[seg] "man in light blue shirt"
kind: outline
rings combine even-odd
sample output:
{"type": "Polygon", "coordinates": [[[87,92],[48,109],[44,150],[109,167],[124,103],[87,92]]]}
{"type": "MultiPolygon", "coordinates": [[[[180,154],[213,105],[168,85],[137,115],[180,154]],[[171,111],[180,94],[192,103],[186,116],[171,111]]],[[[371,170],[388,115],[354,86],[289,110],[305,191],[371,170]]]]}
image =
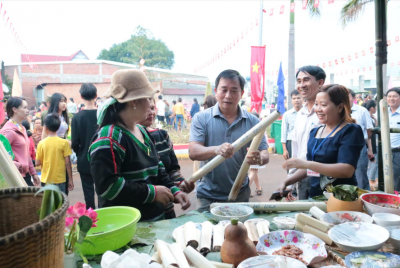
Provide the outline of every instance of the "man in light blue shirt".
{"type": "Polygon", "coordinates": [[[291,144],[293,133],[294,127],[296,122],[297,112],[302,108],[303,102],[302,98],[300,94],[296,89],[291,92],[291,99],[293,106],[293,108],[284,113],[282,120],[281,131],[281,141],[283,149],[283,156],[285,160],[287,160],[292,157],[292,151],[291,144]]]}
{"type": "MultiPolygon", "coordinates": [[[[391,89],[387,91],[387,100],[389,107],[389,120],[390,128],[400,128],[400,88],[396,87],[391,89]]],[[[393,165],[393,169],[394,187],[396,191],[400,191],[400,133],[390,133],[390,136],[393,160],[392,161],[393,165]]]]}
{"type": "MultiPolygon", "coordinates": [[[[372,135],[371,131],[374,127],[372,123],[371,118],[367,109],[361,106],[354,104],[354,99],[356,95],[353,90],[349,90],[349,97],[351,108],[351,117],[355,120],[357,124],[361,126],[366,144],[371,144],[368,141],[372,135]]],[[[367,146],[364,146],[361,151],[357,166],[355,173],[359,188],[366,190],[370,190],[370,186],[368,177],[367,173],[368,169],[368,163],[369,159],[367,146]]],[[[372,151],[371,147],[371,153],[373,157],[372,151]]]]}
{"type": "MultiPolygon", "coordinates": [[[[225,70],[217,77],[215,90],[218,103],[213,107],[197,113],[192,120],[189,143],[189,157],[193,160],[202,161],[201,167],[218,155],[222,156],[227,159],[219,165],[197,182],[197,210],[200,212],[209,211],[211,202],[227,202],[229,194],[243,162],[245,161],[251,165],[266,165],[269,161],[268,146],[264,136],[258,149],[246,160],[247,148],[251,143],[235,152],[232,144],[255,125],[259,123],[259,119],[253,115],[239,107],[239,102],[244,92],[245,79],[236,71],[232,70],[225,70]]],[[[238,202],[248,202],[250,193],[249,181],[247,177],[236,200],[238,202]]]]}

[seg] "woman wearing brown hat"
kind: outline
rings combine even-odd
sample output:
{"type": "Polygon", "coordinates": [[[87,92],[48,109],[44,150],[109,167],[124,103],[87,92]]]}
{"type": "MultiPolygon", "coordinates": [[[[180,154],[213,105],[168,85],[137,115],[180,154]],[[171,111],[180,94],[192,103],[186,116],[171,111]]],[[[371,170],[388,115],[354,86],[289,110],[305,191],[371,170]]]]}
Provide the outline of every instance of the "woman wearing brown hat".
{"type": "Polygon", "coordinates": [[[96,191],[103,199],[99,207],[120,206],[131,206],[141,210],[141,221],[152,221],[164,219],[164,206],[170,202],[180,203],[185,211],[191,204],[186,193],[182,192],[169,178],[155,148],[153,139],[145,128],[137,124],[146,118],[150,108],[150,100],[158,91],[153,88],[144,73],[139,70],[119,70],[113,74],[110,88],[106,95],[107,99],[98,112],[98,123],[100,127],[89,150],[91,170],[95,183],[96,191]]]}

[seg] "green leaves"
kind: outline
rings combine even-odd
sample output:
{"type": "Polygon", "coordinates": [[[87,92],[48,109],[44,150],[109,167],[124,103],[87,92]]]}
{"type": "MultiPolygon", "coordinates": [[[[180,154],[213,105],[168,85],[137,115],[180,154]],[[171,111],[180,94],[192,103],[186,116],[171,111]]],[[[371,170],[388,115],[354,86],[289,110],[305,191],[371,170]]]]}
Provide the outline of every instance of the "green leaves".
{"type": "Polygon", "coordinates": [[[36,197],[39,193],[44,192],[41,207],[39,211],[39,220],[42,220],[49,215],[62,206],[63,202],[63,198],[60,190],[58,186],[49,184],[44,187],[43,187],[38,191],[37,191],[35,195],[36,197]]]}
{"type": "Polygon", "coordinates": [[[93,222],[92,219],[87,216],[82,216],[79,218],[79,222],[77,227],[77,231],[78,237],[77,242],[80,244],[82,244],[87,234],[91,227],[93,222]]]}
{"type": "Polygon", "coordinates": [[[332,192],[335,198],[342,201],[356,201],[358,198],[358,188],[357,186],[349,185],[337,185],[332,188],[332,192]]]}

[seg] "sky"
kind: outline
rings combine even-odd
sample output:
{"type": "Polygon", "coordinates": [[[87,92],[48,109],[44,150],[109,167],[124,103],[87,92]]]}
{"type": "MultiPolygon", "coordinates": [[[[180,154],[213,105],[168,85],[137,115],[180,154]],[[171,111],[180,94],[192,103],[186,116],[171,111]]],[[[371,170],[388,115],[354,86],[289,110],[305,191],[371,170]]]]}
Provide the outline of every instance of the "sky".
{"type": "MultiPolygon", "coordinates": [[[[13,37],[5,21],[7,17],[25,45],[28,54],[63,55],[70,55],[81,49],[90,59],[96,59],[102,49],[108,49],[114,44],[128,40],[138,25],[150,30],[156,39],[161,39],[175,55],[175,64],[172,71],[193,74],[194,70],[219,52],[239,36],[241,40],[217,61],[196,73],[208,77],[212,82],[223,69],[236,69],[245,77],[250,75],[250,47],[259,45],[259,26],[255,26],[256,19],[260,22],[260,1],[219,0],[213,1],[153,1],[2,1],[3,7],[0,13],[0,60],[4,60],[6,65],[20,63],[20,53],[25,53],[21,48],[15,45],[13,37]],[[3,21],[3,14],[5,9],[7,13],[3,21]]],[[[369,52],[369,47],[375,47],[374,4],[370,3],[356,21],[343,30],[339,22],[340,10],[346,1],[342,0],[335,0],[333,4],[328,4],[328,0],[320,0],[321,17],[311,18],[308,11],[302,9],[300,0],[295,0],[295,35],[296,49],[295,53],[296,67],[327,63],[350,55],[353,60],[325,69],[327,74],[336,73],[335,82],[348,82],[351,77],[357,85],[359,73],[371,78],[375,75],[375,55],[369,52]],[[361,55],[362,50],[366,50],[366,56],[355,59],[355,52],[361,55]]],[[[266,11],[263,16],[262,33],[262,45],[266,45],[266,80],[276,81],[277,76],[267,74],[278,70],[281,61],[283,70],[287,70],[290,1],[286,0],[275,1],[263,0],[263,7],[266,11]],[[279,9],[284,4],[284,13],[279,15],[279,9]],[[270,8],[274,8],[274,16],[269,16],[270,8]]],[[[400,77],[400,41],[395,43],[395,37],[400,35],[400,0],[391,0],[388,4],[388,38],[393,43],[388,48],[388,75],[400,77]]]]}

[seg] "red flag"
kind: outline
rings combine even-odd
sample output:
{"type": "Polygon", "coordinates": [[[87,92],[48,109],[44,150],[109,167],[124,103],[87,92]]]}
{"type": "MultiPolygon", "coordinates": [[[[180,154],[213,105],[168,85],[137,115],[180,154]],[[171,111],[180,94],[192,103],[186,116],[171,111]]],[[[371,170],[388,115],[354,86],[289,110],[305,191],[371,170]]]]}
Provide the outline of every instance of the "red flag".
{"type": "Polygon", "coordinates": [[[314,0],[314,8],[318,8],[320,1],[318,0],[314,0]]]}
{"type": "Polygon", "coordinates": [[[342,56],[341,61],[343,64],[344,62],[344,58],[342,56]]]}
{"type": "Polygon", "coordinates": [[[283,4],[280,8],[280,14],[283,14],[284,12],[284,6],[283,4]]]}
{"type": "Polygon", "coordinates": [[[0,123],[4,123],[3,122],[5,119],[5,113],[3,104],[4,94],[2,86],[2,79],[0,74],[0,123]]]}
{"type": "Polygon", "coordinates": [[[348,59],[350,62],[351,60],[351,56],[349,54],[348,59]]]}
{"type": "Polygon", "coordinates": [[[302,4],[302,8],[304,11],[307,7],[307,4],[308,0],[303,0],[302,4]]]}
{"type": "Polygon", "coordinates": [[[9,19],[9,18],[8,16],[6,23],[5,27],[6,26],[7,26],[9,19]]]}
{"type": "Polygon", "coordinates": [[[334,0],[328,0],[328,4],[333,4],[334,2],[334,0]]]}
{"type": "Polygon", "coordinates": [[[373,47],[370,47],[370,52],[373,53],[373,47]]]}
{"type": "Polygon", "coordinates": [[[365,67],[363,67],[363,71],[365,72],[365,67]]]}
{"type": "Polygon", "coordinates": [[[395,42],[398,42],[399,40],[399,36],[396,36],[395,38],[395,42]]]}
{"type": "Polygon", "coordinates": [[[267,10],[263,9],[263,12],[266,13],[266,11],[267,10]]]}
{"type": "Polygon", "coordinates": [[[4,11],[3,17],[3,21],[4,20],[6,13],[6,11],[4,11]]]}
{"type": "Polygon", "coordinates": [[[335,64],[338,65],[338,61],[339,60],[335,59],[335,64]]]}
{"type": "Polygon", "coordinates": [[[269,15],[272,16],[273,14],[273,12],[274,8],[271,8],[270,11],[269,15]]]}
{"type": "Polygon", "coordinates": [[[364,57],[365,55],[365,51],[363,49],[362,54],[364,57]]]}
{"type": "Polygon", "coordinates": [[[290,12],[295,12],[295,3],[291,3],[290,10],[290,12]]]}
{"type": "Polygon", "coordinates": [[[332,65],[331,61],[329,61],[329,67],[333,66],[332,65]]]}
{"type": "Polygon", "coordinates": [[[323,64],[323,68],[325,68],[326,64],[325,66],[325,61],[323,64]]]}
{"type": "Polygon", "coordinates": [[[371,65],[369,69],[372,70],[372,66],[371,65]]]}
{"type": "Polygon", "coordinates": [[[251,103],[250,112],[254,109],[258,112],[260,112],[262,107],[262,102],[264,94],[265,67],[265,46],[259,47],[261,46],[251,46],[251,65],[250,69],[251,73],[250,77],[251,85],[251,103]]]}
{"type": "Polygon", "coordinates": [[[355,58],[358,58],[358,53],[355,53],[355,58]]]}

